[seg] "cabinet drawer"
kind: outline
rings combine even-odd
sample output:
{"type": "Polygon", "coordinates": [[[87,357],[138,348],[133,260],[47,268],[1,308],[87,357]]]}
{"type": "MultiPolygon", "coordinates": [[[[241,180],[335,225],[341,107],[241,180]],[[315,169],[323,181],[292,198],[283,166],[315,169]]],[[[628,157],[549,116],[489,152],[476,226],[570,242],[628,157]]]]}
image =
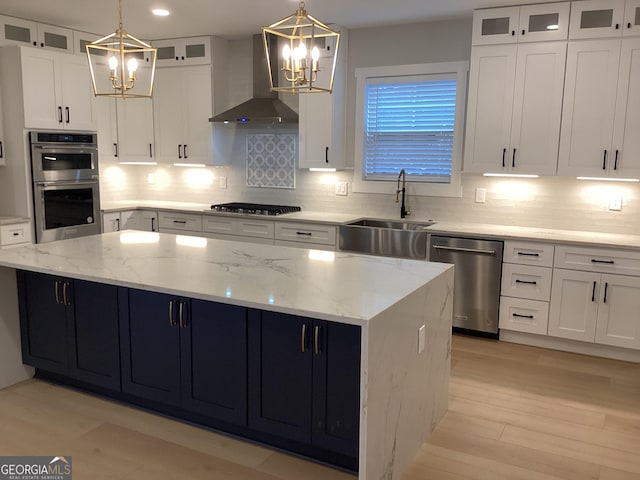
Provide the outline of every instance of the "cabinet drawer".
{"type": "Polygon", "coordinates": [[[31,227],[30,223],[27,222],[23,223],[0,226],[0,246],[6,246],[24,243],[28,243],[32,242],[31,227]]]}
{"type": "Polygon", "coordinates": [[[214,216],[205,216],[203,219],[203,231],[206,232],[233,235],[234,233],[235,219],[233,218],[214,216]]]}
{"type": "Polygon", "coordinates": [[[257,220],[240,220],[236,226],[236,235],[255,237],[273,239],[274,237],[274,222],[257,220]]]}
{"type": "Polygon", "coordinates": [[[203,220],[203,229],[205,232],[218,234],[244,236],[270,239],[271,241],[274,236],[274,222],[270,221],[245,219],[219,216],[205,216],[203,220]]]}
{"type": "Polygon", "coordinates": [[[517,298],[501,297],[499,320],[499,329],[510,330],[543,335],[547,334],[549,303],[547,302],[521,299],[517,298]]]}
{"type": "Polygon", "coordinates": [[[552,270],[551,268],[523,265],[507,264],[503,264],[501,287],[501,295],[535,300],[548,301],[550,297],[552,270]]]}
{"type": "Polygon", "coordinates": [[[202,216],[195,214],[187,214],[163,212],[159,212],[158,219],[159,217],[159,227],[162,229],[169,229],[186,231],[197,232],[202,232],[202,216]]]}
{"type": "MultiPolygon", "coordinates": [[[[335,246],[331,245],[324,244],[306,243],[295,241],[279,240],[275,240],[274,244],[278,246],[284,246],[298,248],[304,248],[312,250],[331,251],[335,251],[335,246]]],[[[332,258],[330,257],[320,255],[316,257],[322,259],[327,258],[332,258]]],[[[313,253],[309,256],[312,257],[313,253]]]]}
{"type": "Polygon", "coordinates": [[[615,273],[627,275],[640,276],[640,252],[634,252],[621,250],[590,248],[566,246],[557,246],[555,252],[554,267],[559,268],[606,273],[615,273]]]}
{"type": "Polygon", "coordinates": [[[325,225],[301,223],[277,222],[275,230],[275,239],[280,240],[330,245],[335,245],[337,228],[333,225],[325,225]]]}
{"type": "Polygon", "coordinates": [[[554,244],[548,244],[513,241],[505,241],[503,259],[504,263],[509,263],[527,265],[535,265],[549,267],[553,266],[554,250],[554,244]]]}

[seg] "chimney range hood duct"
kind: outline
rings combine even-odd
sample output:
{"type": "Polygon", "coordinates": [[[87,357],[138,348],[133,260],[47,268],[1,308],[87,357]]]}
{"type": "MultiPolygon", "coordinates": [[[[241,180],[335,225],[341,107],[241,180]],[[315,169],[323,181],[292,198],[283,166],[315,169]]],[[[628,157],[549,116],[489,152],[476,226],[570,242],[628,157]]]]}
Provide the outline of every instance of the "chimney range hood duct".
{"type": "MultiPolygon", "coordinates": [[[[278,98],[277,92],[270,92],[270,82],[267,72],[267,65],[262,35],[253,35],[253,98],[221,113],[209,119],[210,122],[223,123],[253,124],[260,123],[298,123],[298,114],[278,98]]],[[[270,51],[278,48],[275,37],[269,46],[270,51]]],[[[275,50],[271,58],[277,58],[275,50]]]]}

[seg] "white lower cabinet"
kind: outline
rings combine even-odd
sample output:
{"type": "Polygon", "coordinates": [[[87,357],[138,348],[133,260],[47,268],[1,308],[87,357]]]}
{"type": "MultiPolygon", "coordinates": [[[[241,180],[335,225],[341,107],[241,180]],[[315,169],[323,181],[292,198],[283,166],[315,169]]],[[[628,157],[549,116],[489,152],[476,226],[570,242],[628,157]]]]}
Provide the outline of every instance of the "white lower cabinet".
{"type": "Polygon", "coordinates": [[[574,259],[575,270],[554,268],[549,317],[548,335],[558,337],[625,348],[640,349],[640,277],[634,269],[622,270],[631,274],[603,273],[608,271],[615,272],[635,263],[638,256],[635,252],[628,252],[613,250],[564,247],[559,247],[556,251],[556,265],[568,265],[567,259],[574,259]],[[588,259],[590,264],[584,263],[582,259],[588,259]]]}
{"type": "Polygon", "coordinates": [[[503,253],[503,261],[499,318],[499,325],[500,329],[543,335],[547,335],[547,327],[552,274],[552,265],[554,245],[516,241],[505,241],[503,253]]]}
{"type": "Polygon", "coordinates": [[[10,224],[0,226],[0,248],[4,248],[12,246],[17,246],[32,243],[32,230],[30,222],[24,222],[20,223],[10,224]]]}
{"type": "Polygon", "coordinates": [[[136,230],[154,232],[158,232],[158,215],[156,211],[144,210],[125,210],[123,211],[103,213],[103,233],[125,230],[136,230]]]}
{"type": "Polygon", "coordinates": [[[337,228],[333,225],[307,223],[277,222],[275,226],[275,235],[276,245],[289,246],[295,246],[305,248],[332,250],[336,249],[337,228]]]}

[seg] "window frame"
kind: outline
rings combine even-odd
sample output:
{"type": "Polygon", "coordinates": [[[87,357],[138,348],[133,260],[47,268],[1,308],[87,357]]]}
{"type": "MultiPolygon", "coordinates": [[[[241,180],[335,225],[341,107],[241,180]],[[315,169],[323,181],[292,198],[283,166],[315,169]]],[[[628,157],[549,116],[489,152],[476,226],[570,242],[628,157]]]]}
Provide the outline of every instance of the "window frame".
{"type": "Polygon", "coordinates": [[[467,84],[469,65],[467,60],[457,62],[448,62],[420,64],[357,68],[355,72],[356,78],[356,105],[353,191],[364,193],[378,193],[395,194],[395,179],[364,180],[364,136],[365,120],[364,115],[367,80],[374,77],[396,77],[400,80],[401,76],[424,76],[448,74],[456,76],[456,102],[452,159],[450,183],[433,183],[425,182],[423,178],[419,181],[413,181],[407,175],[407,187],[411,195],[426,196],[462,197],[462,180],[461,176],[465,118],[467,84]]]}

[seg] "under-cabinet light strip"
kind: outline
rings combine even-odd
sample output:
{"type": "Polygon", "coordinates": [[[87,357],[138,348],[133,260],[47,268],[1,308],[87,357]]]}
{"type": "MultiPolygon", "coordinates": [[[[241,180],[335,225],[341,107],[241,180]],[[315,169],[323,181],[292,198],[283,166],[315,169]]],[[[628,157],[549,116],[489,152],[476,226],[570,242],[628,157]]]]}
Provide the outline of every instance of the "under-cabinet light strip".
{"type": "Polygon", "coordinates": [[[576,177],[576,179],[580,180],[601,181],[627,182],[640,182],[640,179],[630,178],[620,178],[598,177],[576,177]]]}

